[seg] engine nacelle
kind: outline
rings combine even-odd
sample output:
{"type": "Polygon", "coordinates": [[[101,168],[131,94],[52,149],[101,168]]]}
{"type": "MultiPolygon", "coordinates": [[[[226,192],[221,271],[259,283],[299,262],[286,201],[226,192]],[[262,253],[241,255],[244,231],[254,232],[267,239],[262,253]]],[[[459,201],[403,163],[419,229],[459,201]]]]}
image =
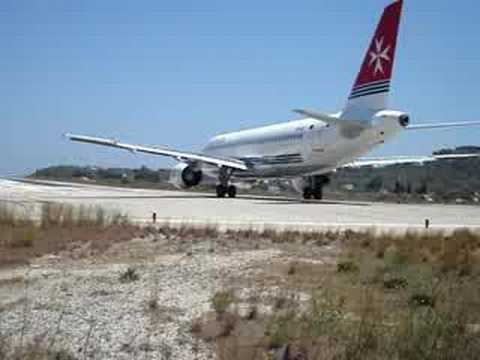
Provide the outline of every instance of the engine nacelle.
{"type": "Polygon", "coordinates": [[[391,122],[396,126],[403,128],[407,127],[410,123],[410,118],[408,114],[402,112],[390,110],[384,110],[377,112],[374,116],[372,121],[374,125],[387,122],[391,122]]]}
{"type": "Polygon", "coordinates": [[[202,181],[203,175],[202,171],[196,169],[190,165],[184,163],[180,163],[171,170],[170,178],[169,182],[179,189],[185,189],[190,188],[197,185],[202,181]]]}

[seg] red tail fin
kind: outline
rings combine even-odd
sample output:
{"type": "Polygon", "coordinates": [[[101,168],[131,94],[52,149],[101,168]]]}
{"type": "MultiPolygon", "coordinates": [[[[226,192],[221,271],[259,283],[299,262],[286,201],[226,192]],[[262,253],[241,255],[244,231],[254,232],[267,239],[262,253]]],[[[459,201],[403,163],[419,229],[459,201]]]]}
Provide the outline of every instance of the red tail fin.
{"type": "Polygon", "coordinates": [[[384,11],[373,38],[368,49],[359,73],[354,84],[349,100],[354,100],[367,97],[371,100],[366,102],[364,98],[362,102],[370,108],[384,108],[386,105],[386,94],[389,90],[393,69],[398,31],[400,22],[403,0],[398,0],[386,7],[384,11]]]}

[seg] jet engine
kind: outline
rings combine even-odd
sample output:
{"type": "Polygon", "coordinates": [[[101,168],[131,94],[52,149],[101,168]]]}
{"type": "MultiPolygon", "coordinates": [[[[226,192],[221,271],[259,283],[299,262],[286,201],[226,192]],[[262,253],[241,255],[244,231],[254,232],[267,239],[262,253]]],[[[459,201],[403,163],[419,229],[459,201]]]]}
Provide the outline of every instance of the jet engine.
{"type": "Polygon", "coordinates": [[[189,164],[184,163],[180,163],[172,169],[169,182],[179,189],[183,189],[190,188],[197,185],[202,181],[203,175],[202,171],[189,164]]]}
{"type": "Polygon", "coordinates": [[[410,123],[410,118],[408,114],[402,112],[389,110],[383,110],[376,113],[373,118],[372,122],[374,125],[381,124],[386,122],[390,122],[394,126],[398,126],[401,128],[409,127],[408,126],[410,123]]]}

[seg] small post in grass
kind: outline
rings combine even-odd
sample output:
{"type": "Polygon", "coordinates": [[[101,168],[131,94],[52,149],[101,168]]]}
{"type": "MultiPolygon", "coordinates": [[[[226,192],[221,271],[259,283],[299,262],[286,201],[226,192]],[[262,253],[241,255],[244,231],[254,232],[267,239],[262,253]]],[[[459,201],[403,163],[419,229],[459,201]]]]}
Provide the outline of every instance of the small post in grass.
{"type": "Polygon", "coordinates": [[[429,229],[430,225],[430,220],[429,219],[425,219],[425,229],[429,229]]]}
{"type": "Polygon", "coordinates": [[[156,212],[153,212],[152,216],[152,220],[155,225],[157,219],[157,215],[156,212]]]}

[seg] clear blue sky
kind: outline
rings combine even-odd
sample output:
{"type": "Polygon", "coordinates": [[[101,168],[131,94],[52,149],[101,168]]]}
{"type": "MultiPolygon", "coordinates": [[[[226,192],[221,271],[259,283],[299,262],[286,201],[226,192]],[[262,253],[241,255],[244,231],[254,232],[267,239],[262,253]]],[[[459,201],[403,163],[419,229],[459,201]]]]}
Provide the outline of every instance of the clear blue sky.
{"type": "MultiPolygon", "coordinates": [[[[140,144],[168,144],[174,147],[199,150],[208,137],[217,133],[293,119],[291,108],[312,107],[325,111],[338,111],[343,105],[386,0],[350,1],[317,0],[283,1],[274,0],[206,1],[20,0],[1,0],[0,5],[0,174],[24,172],[43,166],[59,164],[89,164],[107,166],[165,166],[170,163],[163,159],[67,142],[61,136],[66,132],[108,136],[140,144]]],[[[406,0],[391,98],[391,107],[411,112],[414,123],[480,119],[478,88],[480,83],[479,20],[480,6],[478,1],[420,1],[406,0]]],[[[427,154],[439,147],[472,144],[480,145],[480,128],[449,131],[434,131],[404,135],[378,151],[375,155],[427,154]]]]}

